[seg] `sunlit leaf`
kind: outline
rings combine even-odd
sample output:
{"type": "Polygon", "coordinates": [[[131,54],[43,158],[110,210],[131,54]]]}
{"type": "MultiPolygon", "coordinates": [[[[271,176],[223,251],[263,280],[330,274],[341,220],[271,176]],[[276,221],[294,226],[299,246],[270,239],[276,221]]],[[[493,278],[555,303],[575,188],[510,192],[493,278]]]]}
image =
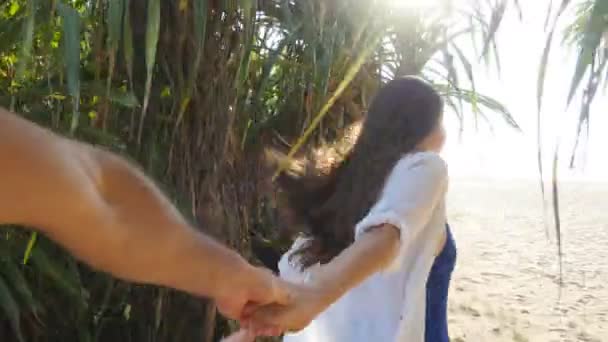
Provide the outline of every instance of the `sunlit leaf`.
{"type": "Polygon", "coordinates": [[[62,19],[62,41],[65,65],[67,78],[68,90],[72,98],[73,113],[70,128],[72,135],[77,128],[79,123],[80,84],[80,18],[78,12],[73,8],[68,5],[58,1],[57,6],[58,12],[62,19]]]}
{"type": "MultiPolygon", "coordinates": [[[[378,37],[362,51],[353,63],[333,94],[323,106],[319,112],[314,118],[304,132],[292,147],[287,155],[287,159],[291,159],[304,143],[321,121],[342,93],[354,78],[361,68],[366,59],[372,54],[376,46],[380,41],[380,37],[378,37]]],[[[281,164],[274,174],[273,178],[276,178],[284,169],[288,165],[281,164]]]]}
{"type": "Polygon", "coordinates": [[[545,30],[547,30],[550,21],[553,8],[553,0],[549,0],[547,6],[546,14],[545,18],[544,25],[545,30]]]}
{"type": "Polygon", "coordinates": [[[519,19],[522,20],[523,18],[523,13],[521,5],[519,0],[514,0],[513,2],[515,6],[518,13],[519,19]]]}
{"type": "Polygon", "coordinates": [[[127,72],[129,79],[129,83],[132,88],[133,85],[133,61],[134,57],[133,38],[133,34],[131,24],[130,0],[124,0],[124,8],[123,37],[123,52],[125,60],[127,72]]]}
{"type": "Polygon", "coordinates": [[[542,106],[542,101],[544,93],[544,85],[545,81],[546,73],[549,63],[549,58],[552,44],[553,36],[553,29],[547,36],[540,63],[537,81],[537,98],[536,96],[537,104],[537,110],[539,117],[541,112],[542,106]]]}
{"type": "Polygon", "coordinates": [[[50,94],[48,97],[55,100],[65,100],[66,98],[66,96],[58,93],[52,93],[54,94],[50,94]]]}
{"type": "Polygon", "coordinates": [[[546,214],[547,209],[545,200],[546,196],[543,167],[542,156],[542,103],[544,92],[544,86],[545,80],[553,37],[554,27],[552,27],[545,44],[539,67],[539,72],[537,82],[537,159],[537,163],[543,207],[543,214],[546,214]]]}
{"type": "Polygon", "coordinates": [[[37,232],[32,232],[25,251],[22,263],[25,265],[27,264],[37,239],[37,232]]]}
{"type": "MultiPolygon", "coordinates": [[[[108,6],[107,24],[108,30],[109,61],[106,89],[106,97],[109,99],[116,61],[116,57],[120,40],[122,36],[122,26],[125,7],[124,0],[110,0],[108,6]]],[[[103,126],[105,130],[106,125],[107,113],[104,116],[104,121],[103,126]]]]}
{"type": "Polygon", "coordinates": [[[18,1],[11,1],[8,13],[9,17],[13,17],[18,12],[21,7],[18,1]]]}
{"type": "Polygon", "coordinates": [[[490,22],[483,46],[481,55],[484,56],[487,54],[491,46],[491,44],[495,42],[495,36],[498,29],[503,19],[507,6],[508,0],[501,0],[496,7],[492,9],[492,13],[490,22]]]}
{"type": "MultiPolygon", "coordinates": [[[[543,215],[546,219],[547,210],[547,206],[545,200],[546,196],[542,155],[543,155],[542,140],[542,103],[544,92],[544,85],[550,54],[553,37],[558,21],[568,7],[570,0],[562,0],[559,8],[556,13],[550,30],[545,43],[539,67],[539,72],[537,82],[537,162],[542,200],[543,215]]],[[[545,29],[549,22],[552,11],[552,1],[550,1],[545,22],[545,29]]]]}
{"type": "Polygon", "coordinates": [[[122,34],[122,29],[123,17],[125,9],[125,5],[124,0],[112,0],[108,2],[107,26],[108,32],[107,36],[110,49],[116,50],[120,41],[122,34]]]}
{"type": "Polygon", "coordinates": [[[189,73],[186,88],[181,98],[178,115],[174,129],[173,135],[177,134],[177,129],[181,124],[192,97],[192,93],[194,89],[196,80],[198,79],[200,67],[203,57],[206,38],[207,0],[194,0],[193,6],[194,8],[194,24],[196,43],[196,51],[192,62],[191,72],[189,73]]]}
{"type": "Polygon", "coordinates": [[[464,89],[454,90],[451,85],[439,84],[433,84],[438,91],[445,96],[455,98],[461,97],[462,100],[472,105],[475,104],[484,107],[492,112],[500,115],[504,121],[506,123],[511,127],[517,130],[521,130],[521,129],[509,110],[502,104],[498,101],[492,98],[470,90],[464,89]]]}
{"type": "Polygon", "coordinates": [[[553,160],[552,175],[552,182],[553,202],[552,200],[555,226],[557,243],[559,261],[560,283],[563,278],[563,268],[562,257],[563,259],[562,245],[561,224],[559,202],[558,174],[559,143],[555,149],[553,160]]]}
{"type": "Polygon", "coordinates": [[[36,11],[36,0],[28,0],[27,9],[27,18],[24,23],[23,32],[23,37],[20,50],[19,63],[17,67],[16,76],[17,80],[22,81],[24,76],[25,69],[28,63],[30,63],[33,43],[33,39],[35,23],[36,11]]]}
{"type": "Polygon", "coordinates": [[[131,306],[130,304],[126,304],[123,311],[123,316],[126,321],[129,321],[131,318],[131,306]]]}
{"type": "Polygon", "coordinates": [[[592,62],[595,54],[601,42],[603,34],[606,30],[608,23],[608,1],[604,0],[596,0],[583,37],[582,42],[581,50],[578,57],[576,67],[568,97],[568,103],[570,103],[585,73],[588,69],[592,62]]]}
{"type": "Polygon", "coordinates": [[[138,146],[141,146],[141,139],[142,139],[144,123],[148,107],[154,68],[156,61],[156,55],[159,36],[160,24],[160,16],[161,0],[149,0],[147,9],[146,44],[146,49],[145,53],[146,59],[146,71],[147,73],[143,106],[140,119],[137,140],[138,146]]]}
{"type": "Polygon", "coordinates": [[[171,97],[172,93],[171,92],[171,88],[167,86],[164,86],[160,94],[160,98],[162,98],[162,99],[171,97]]]}
{"type": "Polygon", "coordinates": [[[475,79],[472,65],[460,48],[459,48],[457,44],[452,44],[451,46],[454,50],[463,67],[464,68],[469,81],[471,83],[472,91],[475,92],[476,90],[475,83],[475,79]]]}
{"type": "Polygon", "coordinates": [[[247,44],[245,45],[244,49],[237,73],[238,77],[238,85],[239,96],[240,98],[245,91],[244,84],[245,84],[249,71],[249,66],[253,50],[253,45],[255,41],[256,25],[257,1],[248,0],[244,0],[244,20],[246,27],[246,40],[247,44]]]}
{"type": "Polygon", "coordinates": [[[208,0],[193,0],[194,28],[195,35],[197,46],[201,50],[204,46],[206,34],[208,4],[208,0]]]}

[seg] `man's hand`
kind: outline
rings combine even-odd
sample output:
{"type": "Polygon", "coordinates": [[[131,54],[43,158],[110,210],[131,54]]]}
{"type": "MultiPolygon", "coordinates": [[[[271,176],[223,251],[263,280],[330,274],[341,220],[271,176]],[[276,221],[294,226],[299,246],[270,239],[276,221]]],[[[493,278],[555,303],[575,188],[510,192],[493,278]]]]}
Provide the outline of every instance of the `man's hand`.
{"type": "Polygon", "coordinates": [[[253,306],[259,306],[271,304],[282,305],[289,303],[290,299],[290,295],[284,283],[273,275],[270,271],[260,268],[253,267],[248,264],[243,264],[243,270],[234,270],[234,276],[220,294],[215,297],[217,306],[220,313],[229,318],[242,321],[244,312],[243,311],[246,305],[253,306]]]}
{"type": "Polygon", "coordinates": [[[283,283],[284,287],[290,296],[287,304],[274,304],[246,309],[246,326],[254,331],[259,335],[264,333],[259,331],[271,327],[278,328],[283,331],[298,331],[306,327],[317,316],[349,290],[364,280],[372,274],[385,267],[394,259],[399,247],[399,234],[397,229],[390,225],[380,225],[367,232],[332,260],[315,272],[314,281],[301,285],[283,283]]]}
{"type": "Polygon", "coordinates": [[[310,324],[311,321],[328,307],[332,302],[330,294],[318,287],[289,284],[285,284],[288,288],[290,295],[288,303],[275,303],[263,306],[253,307],[246,308],[246,326],[259,335],[276,335],[276,331],[282,332],[289,331],[298,331],[303,329],[310,324]]]}

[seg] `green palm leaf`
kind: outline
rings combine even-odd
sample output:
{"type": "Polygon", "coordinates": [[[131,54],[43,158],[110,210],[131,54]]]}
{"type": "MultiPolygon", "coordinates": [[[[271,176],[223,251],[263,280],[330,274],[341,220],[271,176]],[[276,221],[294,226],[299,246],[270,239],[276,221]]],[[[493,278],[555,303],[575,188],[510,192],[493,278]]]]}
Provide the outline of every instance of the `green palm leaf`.
{"type": "Polygon", "coordinates": [[[62,35],[62,42],[67,79],[68,91],[72,99],[73,113],[70,127],[70,131],[73,135],[79,125],[80,85],[80,18],[78,12],[73,8],[68,5],[58,1],[57,6],[58,12],[61,17],[63,26],[62,35]]]}

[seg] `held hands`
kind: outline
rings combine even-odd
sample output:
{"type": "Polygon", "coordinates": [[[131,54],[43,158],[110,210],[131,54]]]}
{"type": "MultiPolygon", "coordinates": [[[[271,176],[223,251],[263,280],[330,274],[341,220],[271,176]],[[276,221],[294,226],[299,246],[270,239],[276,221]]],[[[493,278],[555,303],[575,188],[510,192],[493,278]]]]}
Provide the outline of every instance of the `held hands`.
{"type": "Polygon", "coordinates": [[[290,303],[290,294],[287,288],[280,279],[276,278],[269,270],[254,267],[247,264],[243,270],[236,272],[235,277],[225,286],[226,288],[219,294],[215,298],[218,311],[225,316],[232,319],[241,321],[244,317],[244,310],[246,306],[257,306],[273,304],[280,305],[290,303]]]}
{"type": "Polygon", "coordinates": [[[271,304],[262,306],[248,305],[245,309],[245,323],[248,328],[256,332],[260,332],[264,333],[267,327],[277,328],[283,332],[292,332],[301,330],[308,326],[312,320],[328,307],[332,303],[328,295],[325,290],[314,286],[306,285],[297,285],[285,282],[284,285],[290,294],[288,303],[284,304],[271,304]]]}
{"type": "Polygon", "coordinates": [[[299,285],[289,283],[276,277],[268,270],[248,266],[244,271],[239,272],[223,292],[216,297],[217,309],[226,317],[240,321],[242,330],[223,340],[225,342],[253,342],[256,336],[278,336],[285,332],[301,330],[307,326],[314,318],[328,307],[333,301],[328,288],[319,286],[315,284],[299,285]]]}
{"type": "Polygon", "coordinates": [[[298,331],[304,328],[331,303],[328,296],[324,290],[311,286],[302,286],[280,281],[283,288],[289,293],[288,302],[284,303],[274,303],[263,305],[259,305],[252,303],[246,305],[243,312],[243,318],[241,322],[243,329],[222,341],[226,342],[253,342],[256,336],[276,336],[280,335],[284,332],[290,332],[298,331]]]}

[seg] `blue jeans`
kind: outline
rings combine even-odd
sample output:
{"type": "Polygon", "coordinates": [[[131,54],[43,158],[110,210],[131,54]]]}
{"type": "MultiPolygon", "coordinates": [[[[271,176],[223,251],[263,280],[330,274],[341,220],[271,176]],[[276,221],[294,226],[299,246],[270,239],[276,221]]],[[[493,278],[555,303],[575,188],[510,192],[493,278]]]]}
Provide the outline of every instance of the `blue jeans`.
{"type": "Polygon", "coordinates": [[[455,266],[457,253],[455,243],[448,224],[446,225],[447,235],[446,243],[440,254],[436,257],[427,281],[426,290],[426,312],[425,335],[425,342],[449,342],[448,326],[447,317],[448,292],[451,276],[455,266]]]}

